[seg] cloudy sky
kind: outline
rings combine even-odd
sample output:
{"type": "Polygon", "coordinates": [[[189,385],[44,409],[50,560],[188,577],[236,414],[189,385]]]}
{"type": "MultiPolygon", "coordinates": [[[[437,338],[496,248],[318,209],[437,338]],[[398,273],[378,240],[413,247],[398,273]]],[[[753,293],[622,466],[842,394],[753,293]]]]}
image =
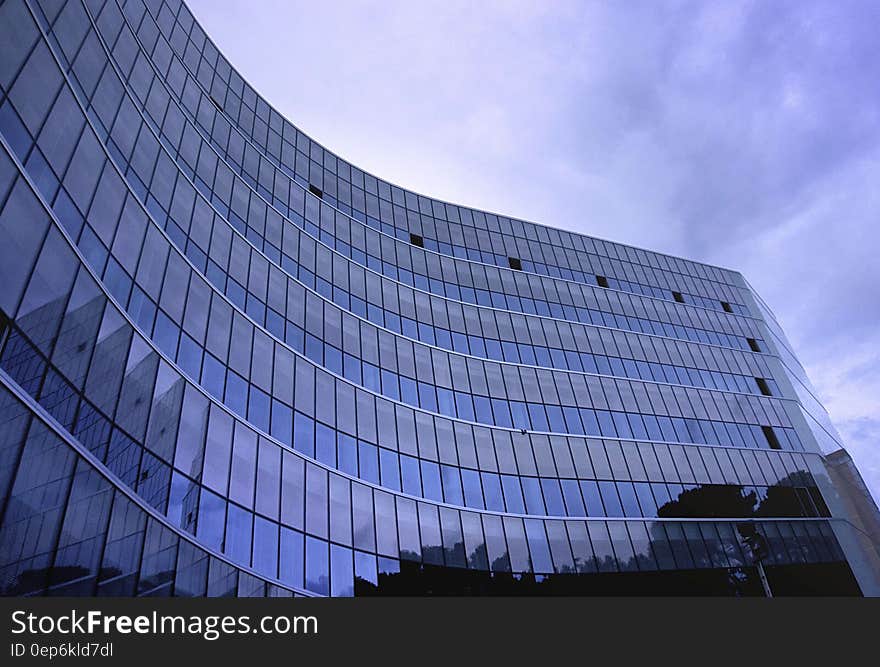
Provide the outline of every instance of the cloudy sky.
{"type": "Polygon", "coordinates": [[[430,196],[740,270],[773,308],[876,497],[880,499],[880,215],[880,3],[870,0],[711,2],[660,1],[588,2],[509,0],[502,2],[329,1],[231,0],[187,0],[199,20],[241,73],[284,115],[325,146],[376,175],[430,196]]]}

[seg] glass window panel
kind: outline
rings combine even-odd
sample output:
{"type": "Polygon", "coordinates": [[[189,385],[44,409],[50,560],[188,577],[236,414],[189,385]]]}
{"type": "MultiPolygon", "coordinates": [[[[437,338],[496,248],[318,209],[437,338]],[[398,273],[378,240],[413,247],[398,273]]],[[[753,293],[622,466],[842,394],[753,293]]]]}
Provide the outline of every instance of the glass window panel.
{"type": "Polygon", "coordinates": [[[351,549],[334,544],[330,544],[331,568],[331,595],[335,597],[354,595],[354,578],[352,557],[352,553],[351,549]]]}
{"type": "Polygon", "coordinates": [[[467,564],[469,568],[480,570],[489,570],[489,565],[487,548],[483,532],[482,523],[479,514],[468,512],[461,512],[460,516],[462,524],[462,529],[464,537],[464,546],[467,557],[467,564]]]}
{"type": "Polygon", "coordinates": [[[304,550],[304,536],[298,531],[290,530],[282,525],[281,530],[279,568],[279,578],[285,583],[293,587],[303,588],[304,564],[305,557],[304,550]]]}
{"type": "Polygon", "coordinates": [[[422,556],[418,521],[415,501],[397,496],[396,502],[397,508],[398,532],[400,545],[399,554],[401,559],[420,561],[422,556]]]}
{"type": "Polygon", "coordinates": [[[555,570],[551,556],[543,521],[535,519],[527,519],[524,521],[528,542],[529,550],[531,557],[532,568],[535,573],[553,573],[555,570]]]}
{"type": "Polygon", "coordinates": [[[605,522],[599,521],[590,521],[586,523],[595,557],[596,569],[601,572],[615,572],[618,568],[608,529],[605,522]]]}
{"type": "Polygon", "coordinates": [[[328,545],[325,541],[306,535],[305,583],[306,588],[316,593],[326,595],[330,594],[329,585],[328,545]]]}

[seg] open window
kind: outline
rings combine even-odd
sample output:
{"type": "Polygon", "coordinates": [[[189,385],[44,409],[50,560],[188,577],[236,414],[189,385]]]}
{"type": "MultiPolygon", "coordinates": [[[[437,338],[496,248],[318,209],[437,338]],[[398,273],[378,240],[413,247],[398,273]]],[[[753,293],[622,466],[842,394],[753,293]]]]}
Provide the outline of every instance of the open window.
{"type": "Polygon", "coordinates": [[[747,342],[750,349],[754,352],[760,352],[762,351],[758,343],[755,339],[751,338],[747,338],[747,342]]]}
{"type": "Polygon", "coordinates": [[[520,259],[515,257],[508,257],[508,263],[510,268],[516,270],[522,270],[522,265],[520,259]]]}
{"type": "Polygon", "coordinates": [[[422,236],[414,233],[410,233],[410,243],[415,246],[419,247],[424,248],[424,240],[422,236]]]}
{"type": "Polygon", "coordinates": [[[309,191],[314,195],[319,198],[323,199],[323,193],[321,189],[316,186],[312,184],[309,184],[309,191]]]}
{"type": "Polygon", "coordinates": [[[684,301],[683,297],[681,293],[676,291],[672,291],[672,295],[674,300],[679,303],[684,303],[684,301]]]}
{"type": "Polygon", "coordinates": [[[772,396],[772,392],[765,378],[756,377],[755,381],[762,395],[767,396],[772,396]]]}
{"type": "Polygon", "coordinates": [[[733,313],[733,310],[729,302],[723,301],[721,301],[721,305],[723,310],[728,313],[733,313]]]}
{"type": "Polygon", "coordinates": [[[0,310],[0,348],[1,350],[9,325],[9,320],[3,310],[0,310]]]}
{"type": "Polygon", "coordinates": [[[609,286],[608,281],[606,277],[601,275],[596,275],[596,281],[599,286],[604,288],[608,288],[609,286]]]}
{"type": "Polygon", "coordinates": [[[771,449],[775,449],[778,450],[782,449],[781,445],[772,427],[770,426],[761,426],[762,430],[767,441],[771,449]]]}

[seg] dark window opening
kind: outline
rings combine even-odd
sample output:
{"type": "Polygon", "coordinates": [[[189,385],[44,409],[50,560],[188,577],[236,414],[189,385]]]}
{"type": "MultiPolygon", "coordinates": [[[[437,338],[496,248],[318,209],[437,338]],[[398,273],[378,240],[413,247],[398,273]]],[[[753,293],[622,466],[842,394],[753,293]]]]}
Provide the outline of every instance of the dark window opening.
{"type": "Polygon", "coordinates": [[[752,338],[747,338],[747,342],[749,346],[750,349],[754,352],[760,352],[762,351],[756,340],[752,338]]]}
{"type": "Polygon", "coordinates": [[[210,98],[212,102],[218,110],[223,111],[223,105],[212,95],[211,94],[210,98]]]}
{"type": "Polygon", "coordinates": [[[755,380],[758,387],[762,395],[769,396],[773,396],[769,386],[767,382],[764,378],[760,378],[756,377],[755,380]]]}
{"type": "Polygon", "coordinates": [[[323,194],[322,190],[314,185],[310,184],[309,185],[309,191],[314,195],[321,199],[323,198],[323,194]]]}
{"type": "Polygon", "coordinates": [[[0,309],[0,350],[2,350],[3,344],[5,340],[5,336],[10,323],[4,311],[0,309]]]}
{"type": "Polygon", "coordinates": [[[724,311],[729,313],[733,313],[733,310],[729,302],[723,301],[721,301],[721,306],[724,311]]]}
{"type": "Polygon", "coordinates": [[[605,276],[597,275],[596,276],[596,281],[599,286],[604,288],[608,288],[609,286],[607,278],[605,276]]]}
{"type": "Polygon", "coordinates": [[[672,295],[674,300],[679,303],[684,303],[684,301],[683,297],[681,293],[676,291],[672,291],[672,295]]]}
{"type": "Polygon", "coordinates": [[[762,430],[767,441],[771,449],[775,449],[777,450],[782,449],[781,445],[776,435],[771,426],[761,426],[762,430]]]}
{"type": "Polygon", "coordinates": [[[508,261],[510,269],[518,270],[522,270],[522,265],[520,259],[515,257],[508,257],[508,261]]]}
{"type": "Polygon", "coordinates": [[[422,236],[414,233],[410,233],[410,243],[415,246],[419,247],[424,248],[424,240],[422,236]]]}

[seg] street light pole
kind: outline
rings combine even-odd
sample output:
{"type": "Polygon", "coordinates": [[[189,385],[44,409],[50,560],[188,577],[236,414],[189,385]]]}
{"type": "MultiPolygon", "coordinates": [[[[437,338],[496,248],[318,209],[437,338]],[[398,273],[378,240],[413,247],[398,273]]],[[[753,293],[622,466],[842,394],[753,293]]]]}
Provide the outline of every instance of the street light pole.
{"type": "Polygon", "coordinates": [[[756,524],[751,521],[738,524],[737,529],[750,552],[757,569],[762,586],[766,597],[771,598],[773,597],[769,582],[763,564],[763,560],[768,554],[768,547],[766,539],[758,532],[756,524]]]}
{"type": "Polygon", "coordinates": [[[761,560],[757,560],[756,563],[757,569],[766,597],[771,598],[773,597],[765,571],[761,560]]]}

